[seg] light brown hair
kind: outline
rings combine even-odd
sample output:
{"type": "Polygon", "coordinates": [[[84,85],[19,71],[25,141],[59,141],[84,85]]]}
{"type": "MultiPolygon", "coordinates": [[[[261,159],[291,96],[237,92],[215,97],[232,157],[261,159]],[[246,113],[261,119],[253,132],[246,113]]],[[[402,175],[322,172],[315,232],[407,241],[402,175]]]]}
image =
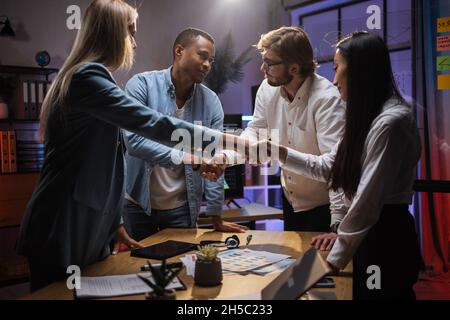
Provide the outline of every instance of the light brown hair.
{"type": "Polygon", "coordinates": [[[285,64],[292,64],[297,63],[300,67],[300,74],[305,78],[313,74],[316,68],[316,62],[314,61],[312,45],[306,32],[301,27],[281,27],[281,28],[274,30],[262,35],[256,46],[258,50],[262,51],[270,49],[282,59],[285,64]]]}
{"type": "Polygon", "coordinates": [[[48,120],[51,114],[57,107],[66,106],[66,99],[72,77],[75,72],[82,65],[91,62],[95,62],[102,63],[111,70],[115,70],[121,68],[131,68],[134,61],[134,52],[132,36],[130,30],[131,27],[138,17],[137,11],[132,7],[122,0],[93,0],[89,6],[84,16],[83,21],[69,56],[54,81],[43,103],[40,118],[41,125],[40,130],[42,135],[44,134],[48,120]]]}

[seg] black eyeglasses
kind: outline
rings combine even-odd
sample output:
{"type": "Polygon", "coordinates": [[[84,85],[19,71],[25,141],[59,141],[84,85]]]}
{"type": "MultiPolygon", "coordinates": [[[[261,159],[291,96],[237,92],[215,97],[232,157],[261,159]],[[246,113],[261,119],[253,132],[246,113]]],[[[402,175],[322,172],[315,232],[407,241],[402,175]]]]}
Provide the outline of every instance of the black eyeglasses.
{"type": "Polygon", "coordinates": [[[284,64],[284,62],[283,61],[275,62],[270,62],[264,61],[263,60],[262,65],[265,69],[268,69],[273,66],[284,64]]]}

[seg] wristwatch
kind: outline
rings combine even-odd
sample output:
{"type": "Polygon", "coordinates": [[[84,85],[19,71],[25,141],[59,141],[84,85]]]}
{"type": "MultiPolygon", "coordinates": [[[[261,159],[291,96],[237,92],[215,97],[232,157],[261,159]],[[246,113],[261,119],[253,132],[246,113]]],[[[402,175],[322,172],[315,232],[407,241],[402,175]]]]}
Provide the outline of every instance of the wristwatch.
{"type": "Polygon", "coordinates": [[[331,232],[338,234],[336,233],[338,233],[338,229],[340,224],[340,222],[337,222],[333,224],[333,226],[332,224],[330,228],[331,232]]]}

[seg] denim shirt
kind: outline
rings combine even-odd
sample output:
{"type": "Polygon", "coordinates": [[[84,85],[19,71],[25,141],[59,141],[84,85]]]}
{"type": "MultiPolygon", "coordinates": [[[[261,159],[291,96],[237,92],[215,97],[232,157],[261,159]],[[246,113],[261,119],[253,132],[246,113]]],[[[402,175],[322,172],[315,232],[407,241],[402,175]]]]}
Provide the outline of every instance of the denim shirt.
{"type": "MultiPolygon", "coordinates": [[[[170,169],[176,166],[171,159],[171,153],[173,149],[160,144],[130,132],[124,131],[125,142],[127,150],[126,157],[127,172],[126,177],[126,189],[128,194],[146,211],[147,215],[151,215],[150,186],[150,177],[155,165],[170,169]]],[[[177,107],[176,103],[175,88],[171,79],[171,68],[159,71],[146,72],[136,75],[130,79],[126,87],[127,94],[146,106],[165,115],[172,115],[177,107]]],[[[222,176],[217,182],[211,182],[201,177],[198,172],[193,171],[191,165],[185,165],[185,172],[187,195],[187,199],[190,209],[192,226],[196,224],[204,192],[207,203],[206,214],[217,216],[221,215],[224,198],[224,181],[222,176]]],[[[203,126],[222,131],[224,115],[220,101],[215,93],[201,84],[195,84],[189,99],[185,103],[184,120],[191,123],[200,122],[203,126]]]]}

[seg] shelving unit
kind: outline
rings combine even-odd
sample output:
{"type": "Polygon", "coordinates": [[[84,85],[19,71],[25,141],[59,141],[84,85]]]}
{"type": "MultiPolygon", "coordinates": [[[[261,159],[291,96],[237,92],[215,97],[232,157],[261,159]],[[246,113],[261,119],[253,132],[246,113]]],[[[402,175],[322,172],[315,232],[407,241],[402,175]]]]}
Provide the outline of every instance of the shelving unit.
{"type": "MultiPolygon", "coordinates": [[[[246,176],[244,190],[244,196],[248,201],[261,204],[265,206],[282,209],[282,191],[280,179],[280,168],[276,175],[267,175],[268,166],[258,167],[251,167],[247,163],[245,173],[246,176]]],[[[268,220],[257,222],[257,229],[264,230],[283,230],[283,222],[280,220],[268,220]]],[[[247,126],[248,122],[252,120],[252,116],[243,116],[244,128],[247,126]]]]}
{"type": "Polygon", "coordinates": [[[0,65],[0,74],[16,75],[21,76],[29,75],[34,76],[41,76],[45,77],[45,80],[49,81],[51,75],[56,74],[59,70],[60,69],[48,68],[31,67],[21,66],[16,66],[0,65]]]}
{"type": "MultiPolygon", "coordinates": [[[[20,257],[15,254],[15,246],[18,236],[20,224],[27,205],[36,186],[39,176],[39,169],[34,170],[32,167],[28,172],[0,173],[0,286],[22,280],[27,278],[29,273],[27,262],[23,257],[20,257]]],[[[38,82],[36,81],[49,82],[59,69],[16,66],[6,66],[2,65],[0,68],[0,76],[10,81],[21,84],[23,81],[38,82]]],[[[7,102],[9,106],[9,119],[0,119],[0,131],[12,131],[25,133],[28,137],[38,137],[39,121],[37,116],[32,119],[15,119],[15,111],[20,97],[19,86],[17,86],[14,98],[7,102]]]]}
{"type": "MultiPolygon", "coordinates": [[[[253,202],[272,207],[282,209],[281,196],[280,169],[278,168],[277,174],[269,176],[267,173],[269,169],[267,165],[262,167],[253,167],[250,165],[246,164],[245,171],[245,181],[244,192],[245,198],[253,202]]],[[[243,122],[244,129],[252,119],[252,116],[242,116],[243,122]]]]}

